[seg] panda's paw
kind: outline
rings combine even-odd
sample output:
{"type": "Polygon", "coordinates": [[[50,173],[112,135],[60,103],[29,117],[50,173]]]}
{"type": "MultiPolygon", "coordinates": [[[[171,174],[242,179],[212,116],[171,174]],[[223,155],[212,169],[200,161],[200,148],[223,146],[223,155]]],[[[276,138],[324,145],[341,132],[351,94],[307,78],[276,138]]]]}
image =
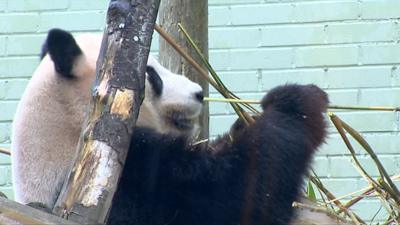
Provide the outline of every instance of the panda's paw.
{"type": "Polygon", "coordinates": [[[31,207],[42,211],[50,214],[53,214],[52,210],[49,208],[44,204],[40,202],[31,202],[27,204],[26,205],[31,207]]]}
{"type": "Polygon", "coordinates": [[[321,89],[317,86],[312,84],[307,85],[289,84],[276,87],[269,91],[267,95],[262,99],[261,104],[264,111],[271,109],[277,110],[285,113],[296,114],[300,114],[306,116],[311,116],[325,112],[329,102],[327,94],[321,89]]]}

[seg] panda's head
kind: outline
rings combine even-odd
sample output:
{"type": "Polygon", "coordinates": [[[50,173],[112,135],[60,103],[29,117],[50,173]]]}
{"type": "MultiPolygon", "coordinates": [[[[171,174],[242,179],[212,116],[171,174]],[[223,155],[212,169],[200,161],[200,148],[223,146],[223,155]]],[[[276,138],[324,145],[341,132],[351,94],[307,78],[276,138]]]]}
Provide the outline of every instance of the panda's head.
{"type": "MultiPolygon", "coordinates": [[[[171,133],[189,135],[193,135],[197,129],[197,119],[202,108],[203,94],[200,86],[185,77],[171,72],[159,64],[155,57],[149,56],[146,74],[145,97],[140,110],[137,122],[137,126],[149,127],[163,133],[171,133]]],[[[58,86],[62,89],[69,89],[68,94],[64,93],[65,101],[76,102],[78,108],[84,108],[85,112],[90,100],[91,86],[95,77],[96,63],[101,44],[102,35],[88,34],[79,35],[76,39],[68,32],[58,29],[52,29],[49,32],[41,54],[42,60],[41,64],[42,70],[47,70],[47,74],[55,79],[58,86]],[[84,99],[77,102],[76,99],[84,99]]]]}
{"type": "Polygon", "coordinates": [[[162,66],[159,63],[154,57],[150,56],[148,60],[146,71],[146,81],[145,96],[139,115],[137,123],[138,126],[149,126],[158,129],[159,132],[165,133],[188,134],[193,135],[193,132],[197,130],[197,119],[202,108],[203,94],[202,87],[183,76],[173,73],[162,66]]]}

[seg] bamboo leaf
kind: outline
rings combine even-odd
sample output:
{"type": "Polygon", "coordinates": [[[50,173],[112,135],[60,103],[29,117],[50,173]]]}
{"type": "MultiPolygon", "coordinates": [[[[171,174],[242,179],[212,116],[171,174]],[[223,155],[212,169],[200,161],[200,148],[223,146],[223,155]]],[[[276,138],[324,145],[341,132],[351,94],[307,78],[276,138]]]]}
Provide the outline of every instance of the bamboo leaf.
{"type": "Polygon", "coordinates": [[[308,198],[314,202],[316,202],[317,201],[315,192],[311,182],[309,181],[308,180],[307,190],[307,194],[308,198]]]}

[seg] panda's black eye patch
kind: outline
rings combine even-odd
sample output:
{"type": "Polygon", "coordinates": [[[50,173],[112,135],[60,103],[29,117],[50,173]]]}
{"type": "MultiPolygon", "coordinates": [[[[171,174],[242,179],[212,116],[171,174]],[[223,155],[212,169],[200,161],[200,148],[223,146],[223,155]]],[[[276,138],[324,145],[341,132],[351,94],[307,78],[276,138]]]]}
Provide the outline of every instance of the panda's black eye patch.
{"type": "Polygon", "coordinates": [[[151,66],[147,66],[146,71],[148,75],[147,78],[153,89],[156,96],[161,96],[163,88],[163,83],[159,75],[156,70],[152,67],[151,66]]]}

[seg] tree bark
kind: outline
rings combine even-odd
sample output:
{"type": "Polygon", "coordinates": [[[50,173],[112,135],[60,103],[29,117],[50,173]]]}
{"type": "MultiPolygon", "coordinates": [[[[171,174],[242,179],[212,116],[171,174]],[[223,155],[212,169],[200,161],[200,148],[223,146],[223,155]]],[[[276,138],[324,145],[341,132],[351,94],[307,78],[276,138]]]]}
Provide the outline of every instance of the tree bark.
{"type": "MultiPolygon", "coordinates": [[[[179,32],[177,24],[180,23],[184,26],[204,54],[208,56],[208,0],[174,0],[172,1],[162,1],[160,8],[160,13],[159,18],[160,24],[173,38],[179,42],[182,47],[187,49],[190,55],[198,62],[200,61],[188,42],[186,40],[184,36],[179,32]]],[[[167,43],[160,37],[160,63],[173,72],[185,75],[193,81],[200,84],[202,87],[204,92],[204,96],[208,96],[209,91],[208,82],[199,75],[196,69],[195,69],[178,53],[167,43]]],[[[200,135],[201,140],[209,137],[209,111],[208,104],[206,101],[201,115],[199,121],[202,128],[200,135]]]]}
{"type": "Polygon", "coordinates": [[[130,143],[130,140],[144,94],[145,73],[152,35],[160,1],[156,0],[111,0],[107,14],[107,23],[104,34],[102,45],[97,63],[97,77],[86,124],[83,129],[78,146],[78,153],[75,163],[58,199],[53,211],[63,217],[82,224],[92,224],[105,223],[125,160],[130,143]]]}

